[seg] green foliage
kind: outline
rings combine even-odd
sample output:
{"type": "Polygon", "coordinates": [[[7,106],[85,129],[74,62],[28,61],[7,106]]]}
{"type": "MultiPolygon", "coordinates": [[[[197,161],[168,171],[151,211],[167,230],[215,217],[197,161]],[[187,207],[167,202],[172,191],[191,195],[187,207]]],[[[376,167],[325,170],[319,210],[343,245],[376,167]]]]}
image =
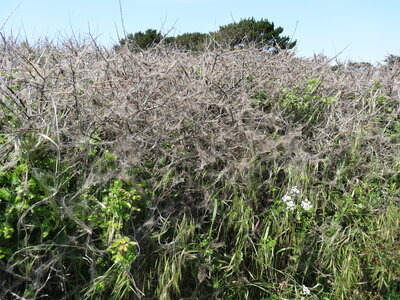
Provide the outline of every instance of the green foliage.
{"type": "Polygon", "coordinates": [[[119,238],[114,240],[107,250],[107,251],[111,253],[112,257],[112,260],[116,263],[122,262],[123,263],[130,263],[134,260],[136,255],[136,251],[135,247],[137,243],[130,240],[129,237],[122,237],[124,238],[119,238]]]}
{"type": "Polygon", "coordinates": [[[357,70],[364,71],[369,69],[372,68],[372,64],[368,62],[352,62],[348,64],[350,65],[349,66],[357,70]]]}
{"type": "Polygon", "coordinates": [[[136,190],[131,184],[114,179],[112,179],[107,185],[103,187],[95,185],[87,188],[80,197],[81,202],[76,211],[80,219],[87,219],[96,230],[101,238],[104,245],[109,245],[113,240],[115,236],[119,235],[130,220],[134,220],[136,215],[144,206],[142,199],[136,190]]]}
{"type": "Polygon", "coordinates": [[[282,36],[283,28],[278,26],[276,29],[274,24],[265,19],[257,21],[253,18],[249,18],[223,26],[220,26],[219,30],[215,32],[205,33],[193,32],[195,33],[186,33],[173,37],[168,37],[164,39],[160,33],[153,29],[149,29],[144,32],[138,32],[129,35],[119,41],[119,46],[114,47],[117,49],[121,46],[126,45],[133,51],[141,49],[146,49],[154,45],[159,43],[163,40],[167,44],[182,50],[204,51],[208,48],[219,47],[225,47],[232,48],[237,47],[254,46],[258,48],[276,52],[281,49],[291,49],[296,45],[296,41],[291,41],[289,37],[282,36]],[[206,38],[210,36],[209,40],[206,38]]]}
{"type": "MultiPolygon", "coordinates": [[[[130,273],[131,266],[137,255],[136,247],[137,243],[132,241],[129,237],[124,237],[120,237],[115,239],[107,249],[107,250],[112,256],[113,263],[107,268],[105,272],[93,279],[91,283],[84,289],[85,293],[85,299],[126,299],[126,297],[132,293],[138,295],[142,292],[136,288],[136,285],[130,273]]],[[[104,265],[104,261],[101,259],[97,259],[97,265],[104,265]]]]}
{"type": "Polygon", "coordinates": [[[385,62],[389,68],[391,68],[395,66],[395,65],[400,63],[400,56],[391,54],[389,55],[385,58],[385,62]]]}
{"type": "Polygon", "coordinates": [[[280,106],[287,117],[294,123],[300,123],[305,124],[308,126],[312,126],[322,121],[329,111],[329,107],[336,101],[336,97],[322,97],[316,92],[321,82],[319,79],[309,79],[303,87],[299,87],[292,89],[283,88],[281,91],[282,94],[276,99],[268,95],[267,91],[263,89],[258,90],[249,97],[253,99],[252,106],[264,111],[265,112],[269,112],[274,108],[272,107],[280,106]]]}
{"type": "MultiPolygon", "coordinates": [[[[380,113],[374,117],[376,127],[378,127],[381,132],[393,142],[400,141],[400,115],[396,112],[398,108],[398,102],[388,96],[385,91],[383,87],[381,82],[376,81],[371,88],[366,91],[365,96],[369,102],[369,111],[372,112],[376,111],[380,113]]],[[[365,129],[371,129],[371,127],[365,129]]]]}
{"type": "Polygon", "coordinates": [[[2,250],[1,256],[10,255],[25,245],[24,240],[18,238],[18,234],[25,237],[34,243],[46,240],[51,233],[55,233],[58,225],[59,211],[54,207],[54,203],[48,193],[50,183],[46,181],[43,174],[34,176],[32,167],[21,159],[17,166],[0,173],[0,210],[4,212],[0,217],[0,246],[2,250]],[[25,224],[29,224],[29,227],[20,228],[25,224]],[[19,232],[22,228],[24,232],[19,232]],[[47,196],[48,201],[44,202],[45,201],[47,196]]]}
{"type": "Polygon", "coordinates": [[[185,33],[176,37],[171,37],[166,40],[167,44],[170,44],[174,46],[179,49],[186,50],[198,51],[202,51],[206,50],[207,42],[207,35],[208,34],[195,32],[196,33],[185,33]]]}
{"type": "Polygon", "coordinates": [[[127,46],[130,50],[135,51],[142,49],[147,49],[161,42],[162,38],[163,38],[161,34],[161,33],[156,30],[152,29],[148,29],[144,32],[140,31],[135,33],[136,34],[129,34],[124,38],[120,40],[120,46],[127,46]]]}
{"type": "Polygon", "coordinates": [[[269,96],[267,91],[264,89],[260,89],[253,93],[250,97],[250,98],[255,100],[251,102],[252,106],[262,110],[265,112],[269,112],[272,109],[273,101],[269,96]]]}
{"type": "Polygon", "coordinates": [[[269,48],[277,50],[280,49],[291,49],[296,45],[296,41],[291,42],[289,37],[281,36],[283,29],[282,27],[275,28],[274,24],[265,19],[257,21],[253,18],[244,19],[236,23],[232,23],[224,26],[220,26],[219,30],[213,34],[217,42],[230,47],[254,45],[258,48],[269,48]]]}

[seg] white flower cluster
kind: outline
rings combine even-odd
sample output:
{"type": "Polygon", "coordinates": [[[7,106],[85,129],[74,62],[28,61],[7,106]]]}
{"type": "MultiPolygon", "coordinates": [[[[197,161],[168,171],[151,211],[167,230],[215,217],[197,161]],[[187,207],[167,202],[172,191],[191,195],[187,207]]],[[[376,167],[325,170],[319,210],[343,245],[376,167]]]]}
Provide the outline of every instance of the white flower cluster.
{"type": "Polygon", "coordinates": [[[307,199],[306,199],[301,202],[301,206],[304,210],[308,211],[312,209],[312,205],[311,202],[307,199]]]}
{"type": "MultiPolygon", "coordinates": [[[[295,210],[296,206],[294,199],[300,194],[300,190],[296,187],[298,186],[294,186],[290,191],[290,192],[282,197],[282,200],[285,204],[287,209],[291,211],[295,210]]],[[[313,207],[310,201],[306,198],[307,199],[302,200],[300,204],[301,208],[306,211],[310,211],[313,207]]]]}
{"type": "Polygon", "coordinates": [[[297,187],[298,186],[294,186],[294,188],[293,186],[290,193],[295,194],[299,194],[300,192],[297,187]]]}
{"type": "Polygon", "coordinates": [[[292,201],[292,196],[288,195],[286,195],[282,197],[282,201],[285,203],[288,210],[294,210],[295,208],[295,204],[293,200],[292,201]]]}
{"type": "Polygon", "coordinates": [[[310,295],[311,293],[310,289],[304,285],[302,285],[302,289],[303,295],[310,295]]]}

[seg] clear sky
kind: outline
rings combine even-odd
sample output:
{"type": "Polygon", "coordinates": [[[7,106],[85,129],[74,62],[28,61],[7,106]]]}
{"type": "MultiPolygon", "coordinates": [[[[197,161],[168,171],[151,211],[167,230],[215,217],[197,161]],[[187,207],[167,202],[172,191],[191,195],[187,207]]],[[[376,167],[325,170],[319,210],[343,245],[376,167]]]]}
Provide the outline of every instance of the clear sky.
{"type": "MultiPolygon", "coordinates": [[[[162,30],[164,33],[171,30],[171,34],[179,34],[187,32],[207,32],[217,30],[220,25],[225,25],[244,18],[267,19],[276,25],[284,28],[284,35],[291,36],[298,41],[297,55],[307,57],[321,53],[331,58],[343,51],[339,57],[341,61],[347,60],[376,62],[381,61],[389,54],[400,55],[400,0],[288,0],[284,1],[274,0],[242,0],[121,0],[123,18],[126,31],[132,33],[152,28],[162,30]]],[[[7,36],[12,30],[13,34],[33,41],[39,38],[68,37],[73,32],[83,38],[89,31],[99,38],[100,42],[105,45],[114,45],[124,34],[121,19],[119,0],[0,0],[0,27],[7,36]]]]}

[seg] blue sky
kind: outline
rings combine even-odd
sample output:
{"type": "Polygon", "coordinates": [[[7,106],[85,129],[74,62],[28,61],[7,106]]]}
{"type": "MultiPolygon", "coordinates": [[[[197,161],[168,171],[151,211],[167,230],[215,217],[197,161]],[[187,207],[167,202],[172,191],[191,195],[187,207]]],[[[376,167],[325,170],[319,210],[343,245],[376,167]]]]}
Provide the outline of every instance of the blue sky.
{"type": "MultiPolygon", "coordinates": [[[[298,42],[297,55],[307,57],[321,53],[329,57],[333,57],[343,51],[338,58],[342,61],[348,60],[376,62],[381,61],[389,54],[400,55],[400,0],[331,0],[289,0],[285,1],[255,0],[240,1],[236,0],[121,0],[125,28],[128,33],[145,30],[149,28],[160,29],[164,32],[171,30],[171,34],[180,34],[186,32],[207,32],[217,30],[219,26],[250,17],[267,19],[284,28],[284,35],[293,36],[298,42]]],[[[124,34],[121,21],[119,0],[0,0],[0,27],[7,36],[11,31],[15,34],[33,41],[39,38],[67,37],[74,33],[82,37],[90,31],[105,45],[113,45],[124,34]]]]}

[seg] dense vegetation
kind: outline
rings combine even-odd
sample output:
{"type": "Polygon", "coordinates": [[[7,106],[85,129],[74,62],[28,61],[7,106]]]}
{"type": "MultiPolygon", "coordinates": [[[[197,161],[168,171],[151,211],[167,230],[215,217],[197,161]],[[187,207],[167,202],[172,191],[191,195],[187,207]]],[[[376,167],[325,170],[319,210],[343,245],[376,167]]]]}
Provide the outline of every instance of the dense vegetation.
{"type": "Polygon", "coordinates": [[[366,64],[339,64],[333,68],[326,58],[299,59],[288,50],[272,54],[252,47],[241,49],[218,48],[195,54],[185,51],[171,51],[162,45],[136,53],[126,48],[109,51],[94,43],[86,44],[71,40],[59,45],[18,43],[10,39],[0,43],[0,299],[361,299],[400,299],[400,116],[399,87],[400,67],[397,61],[377,67],[366,64]]]}
{"type": "Polygon", "coordinates": [[[291,41],[290,37],[282,36],[283,28],[278,26],[276,29],[274,23],[262,19],[258,21],[252,18],[242,20],[224,26],[220,26],[218,31],[206,33],[186,33],[173,37],[164,37],[161,33],[154,29],[149,29],[144,32],[139,31],[134,34],[128,34],[125,38],[121,39],[115,48],[118,49],[122,46],[126,46],[133,51],[138,51],[152,47],[161,42],[171,47],[181,50],[204,51],[217,48],[236,48],[252,46],[261,49],[268,50],[272,52],[276,52],[282,49],[291,49],[296,45],[296,41],[291,41]]]}

